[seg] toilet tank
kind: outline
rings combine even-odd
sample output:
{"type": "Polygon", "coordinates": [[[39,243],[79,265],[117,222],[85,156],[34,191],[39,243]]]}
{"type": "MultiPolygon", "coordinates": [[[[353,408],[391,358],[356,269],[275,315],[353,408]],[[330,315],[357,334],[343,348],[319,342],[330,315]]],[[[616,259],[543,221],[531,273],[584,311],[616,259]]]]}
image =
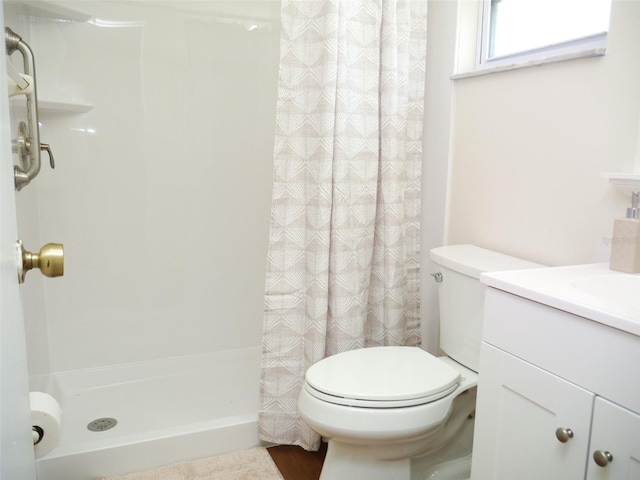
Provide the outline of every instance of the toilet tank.
{"type": "Polygon", "coordinates": [[[442,281],[438,283],[438,291],[440,315],[440,348],[445,354],[473,371],[478,371],[482,326],[485,285],[480,282],[480,274],[487,272],[540,268],[541,265],[471,245],[456,245],[436,248],[431,250],[431,258],[435,264],[434,274],[441,273],[442,281]]]}

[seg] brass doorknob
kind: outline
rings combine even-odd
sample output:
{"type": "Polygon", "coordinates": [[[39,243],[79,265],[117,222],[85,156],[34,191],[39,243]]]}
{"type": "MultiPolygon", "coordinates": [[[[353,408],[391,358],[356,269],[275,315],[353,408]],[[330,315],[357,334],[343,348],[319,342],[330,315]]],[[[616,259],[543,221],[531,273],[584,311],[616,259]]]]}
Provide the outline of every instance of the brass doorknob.
{"type": "Polygon", "coordinates": [[[51,277],[58,277],[64,275],[64,253],[62,244],[50,243],[43,246],[38,253],[33,253],[25,250],[23,246],[22,241],[18,240],[17,243],[18,265],[18,272],[19,282],[23,284],[26,272],[34,268],[39,268],[44,276],[51,277]]]}

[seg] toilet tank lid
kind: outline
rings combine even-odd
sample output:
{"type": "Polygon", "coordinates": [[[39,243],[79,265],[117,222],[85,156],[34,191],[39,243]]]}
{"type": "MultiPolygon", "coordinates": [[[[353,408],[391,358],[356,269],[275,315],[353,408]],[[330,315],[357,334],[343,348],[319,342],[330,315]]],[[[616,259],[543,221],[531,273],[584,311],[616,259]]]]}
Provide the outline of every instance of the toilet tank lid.
{"type": "Polygon", "coordinates": [[[538,268],[544,267],[542,265],[472,245],[454,245],[435,248],[430,251],[431,259],[436,263],[442,266],[474,278],[480,278],[481,273],[513,270],[518,270],[538,268]]]}

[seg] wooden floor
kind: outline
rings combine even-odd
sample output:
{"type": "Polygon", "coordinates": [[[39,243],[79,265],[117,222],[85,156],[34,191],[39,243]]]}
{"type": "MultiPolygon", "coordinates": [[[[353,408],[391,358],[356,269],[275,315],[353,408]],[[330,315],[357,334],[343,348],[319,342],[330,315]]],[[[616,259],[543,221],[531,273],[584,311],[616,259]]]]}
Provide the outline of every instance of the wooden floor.
{"type": "Polygon", "coordinates": [[[326,453],[327,446],[324,442],[318,452],[308,452],[297,446],[284,445],[271,447],[267,449],[272,458],[285,480],[318,480],[326,453]]]}

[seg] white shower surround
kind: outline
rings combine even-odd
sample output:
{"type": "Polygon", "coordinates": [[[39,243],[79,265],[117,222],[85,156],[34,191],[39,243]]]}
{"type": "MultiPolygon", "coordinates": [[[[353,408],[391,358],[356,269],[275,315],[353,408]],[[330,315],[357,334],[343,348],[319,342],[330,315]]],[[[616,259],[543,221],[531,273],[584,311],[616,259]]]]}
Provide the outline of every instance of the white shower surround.
{"type": "Polygon", "coordinates": [[[64,416],[62,445],[38,462],[39,478],[89,478],[85,473],[105,475],[118,473],[98,466],[118,464],[129,471],[258,445],[256,429],[259,362],[271,184],[279,44],[279,0],[119,2],[56,0],[33,2],[34,10],[5,4],[6,24],[21,34],[35,51],[41,107],[41,140],[50,144],[57,162],[54,172],[44,165],[38,180],[17,195],[19,231],[26,247],[35,250],[48,241],[65,244],[65,277],[44,282],[39,272],[30,273],[22,289],[32,390],[49,392],[63,404],[64,416]],[[100,416],[121,417],[113,431],[90,435],[85,423],[100,416]],[[57,21],[61,11],[75,21],[57,21]]]}
{"type": "Polygon", "coordinates": [[[39,312],[26,312],[30,349],[30,374],[36,374],[89,368],[259,345],[260,341],[271,187],[279,40],[277,1],[113,2],[64,0],[57,3],[91,15],[90,22],[61,22],[34,16],[16,27],[29,41],[36,55],[40,100],[93,107],[87,112],[44,111],[40,118],[42,142],[50,143],[58,165],[54,171],[44,166],[36,184],[17,195],[19,229],[27,248],[55,240],[65,245],[65,277],[43,283],[37,271],[24,286],[23,295],[27,310],[41,297],[39,312]],[[269,18],[271,4],[276,6],[274,18],[269,18]]]}

